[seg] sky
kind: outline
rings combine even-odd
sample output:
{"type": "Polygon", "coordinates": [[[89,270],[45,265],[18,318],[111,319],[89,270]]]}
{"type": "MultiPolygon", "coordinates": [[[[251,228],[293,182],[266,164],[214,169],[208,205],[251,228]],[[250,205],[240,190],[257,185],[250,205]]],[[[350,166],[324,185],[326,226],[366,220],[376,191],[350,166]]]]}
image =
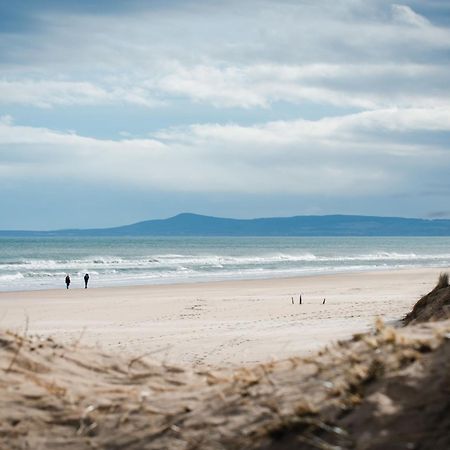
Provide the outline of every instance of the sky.
{"type": "Polygon", "coordinates": [[[316,214],[352,214],[436,218],[450,218],[450,2],[446,0],[412,0],[398,3],[382,0],[139,0],[67,0],[0,0],[0,229],[42,229],[106,227],[189,212],[226,217],[246,218],[316,214]]]}

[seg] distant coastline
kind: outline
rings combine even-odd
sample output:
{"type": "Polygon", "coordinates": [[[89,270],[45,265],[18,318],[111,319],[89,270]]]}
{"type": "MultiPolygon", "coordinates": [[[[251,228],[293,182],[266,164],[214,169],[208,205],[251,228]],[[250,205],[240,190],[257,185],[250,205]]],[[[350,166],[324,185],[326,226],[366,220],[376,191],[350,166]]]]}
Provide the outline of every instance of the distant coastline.
{"type": "Polygon", "coordinates": [[[450,219],[428,219],[372,216],[346,215],[302,216],[244,219],[221,218],[188,213],[183,213],[167,219],[148,220],[128,225],[108,228],[76,229],[66,229],[46,231],[20,230],[0,230],[0,237],[23,237],[104,236],[256,236],[260,237],[265,236],[325,236],[329,237],[338,236],[361,236],[366,237],[385,236],[450,236],[450,219]]]}

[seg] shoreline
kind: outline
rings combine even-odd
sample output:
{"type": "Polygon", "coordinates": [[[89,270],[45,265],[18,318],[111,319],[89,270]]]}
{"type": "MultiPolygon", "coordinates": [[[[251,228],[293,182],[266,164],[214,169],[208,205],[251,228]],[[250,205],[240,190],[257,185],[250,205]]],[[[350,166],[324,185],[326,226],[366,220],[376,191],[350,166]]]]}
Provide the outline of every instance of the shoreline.
{"type": "MultiPolygon", "coordinates": [[[[228,283],[267,282],[278,280],[300,280],[319,277],[348,276],[363,274],[374,275],[394,272],[425,271],[450,271],[450,266],[417,266],[415,267],[397,267],[387,268],[383,267],[378,269],[372,267],[365,269],[338,270],[327,272],[309,273],[293,275],[266,276],[242,278],[192,279],[191,280],[183,279],[179,281],[164,281],[155,283],[123,284],[112,284],[93,286],[90,283],[94,283],[91,278],[88,290],[115,289],[146,288],[160,288],[178,286],[186,286],[228,283]]],[[[0,302],[2,296],[9,294],[22,294],[35,292],[42,293],[67,290],[62,279],[60,287],[46,287],[35,289],[5,290],[0,290],[0,302]]],[[[70,290],[85,290],[80,281],[80,287],[70,287],[70,290]]],[[[72,280],[71,286],[74,284],[72,280]]]]}
{"type": "Polygon", "coordinates": [[[74,342],[135,355],[151,353],[156,360],[197,365],[228,366],[258,363],[272,359],[288,358],[295,355],[308,355],[323,346],[358,333],[370,330],[378,316],[387,322],[400,320],[411,308],[420,296],[430,291],[435,284],[440,273],[450,270],[444,267],[428,268],[403,269],[250,280],[232,280],[156,285],[145,285],[1,292],[0,297],[0,328],[23,333],[28,322],[27,333],[52,337],[69,344],[74,342]],[[299,306],[299,294],[303,302],[299,306]]]}

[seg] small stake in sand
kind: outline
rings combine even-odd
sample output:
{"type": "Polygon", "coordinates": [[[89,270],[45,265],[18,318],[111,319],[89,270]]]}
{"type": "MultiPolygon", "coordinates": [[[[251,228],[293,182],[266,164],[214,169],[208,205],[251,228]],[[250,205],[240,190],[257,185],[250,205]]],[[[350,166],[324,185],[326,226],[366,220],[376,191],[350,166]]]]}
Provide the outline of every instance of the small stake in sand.
{"type": "Polygon", "coordinates": [[[326,300],[324,297],[322,305],[323,304],[325,304],[326,300]]]}
{"type": "Polygon", "coordinates": [[[302,297],[300,293],[299,299],[299,303],[301,306],[302,302],[302,297]]]}
{"type": "Polygon", "coordinates": [[[294,300],[292,296],[291,298],[292,302],[292,304],[294,304],[294,300]]]}

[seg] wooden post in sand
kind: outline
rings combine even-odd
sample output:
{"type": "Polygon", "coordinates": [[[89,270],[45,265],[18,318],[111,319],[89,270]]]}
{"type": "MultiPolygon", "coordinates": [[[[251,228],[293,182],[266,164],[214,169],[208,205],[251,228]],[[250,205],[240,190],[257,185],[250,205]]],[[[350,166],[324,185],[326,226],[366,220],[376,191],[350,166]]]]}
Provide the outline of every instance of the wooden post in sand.
{"type": "Polygon", "coordinates": [[[292,296],[291,298],[292,302],[292,304],[294,304],[294,300],[292,296]]]}
{"type": "Polygon", "coordinates": [[[301,306],[302,302],[302,297],[300,293],[299,299],[299,303],[301,306]]]}

